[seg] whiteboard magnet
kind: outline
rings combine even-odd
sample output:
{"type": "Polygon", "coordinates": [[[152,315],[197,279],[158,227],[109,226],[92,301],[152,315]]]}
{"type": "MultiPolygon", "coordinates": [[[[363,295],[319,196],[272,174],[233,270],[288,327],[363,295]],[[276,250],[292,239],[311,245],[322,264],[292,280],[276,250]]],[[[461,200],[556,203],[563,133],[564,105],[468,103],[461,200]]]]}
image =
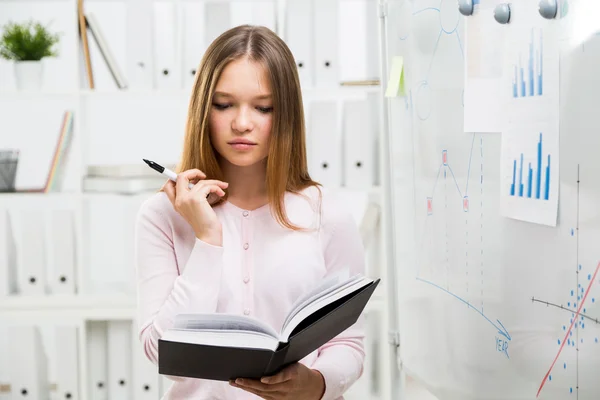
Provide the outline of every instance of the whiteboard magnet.
{"type": "Polygon", "coordinates": [[[473,0],[458,0],[459,10],[460,13],[466,16],[469,16],[473,14],[474,7],[474,3],[473,0]]]}
{"type": "Polygon", "coordinates": [[[558,8],[557,0],[540,0],[539,3],[539,12],[541,16],[547,19],[553,19],[556,17],[558,8]]]}
{"type": "Polygon", "coordinates": [[[494,17],[497,22],[501,24],[506,24],[509,22],[510,18],[510,5],[505,3],[501,4],[498,4],[495,9],[494,12],[494,17]]]}

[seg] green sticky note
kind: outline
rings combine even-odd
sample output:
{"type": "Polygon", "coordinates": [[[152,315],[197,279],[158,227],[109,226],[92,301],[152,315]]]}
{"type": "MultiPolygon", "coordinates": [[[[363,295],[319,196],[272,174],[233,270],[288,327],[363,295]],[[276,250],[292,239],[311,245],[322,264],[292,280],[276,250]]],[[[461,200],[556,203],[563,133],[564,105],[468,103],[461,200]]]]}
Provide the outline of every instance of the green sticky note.
{"type": "Polygon", "coordinates": [[[392,60],[392,65],[390,71],[389,79],[386,90],[385,97],[396,97],[399,95],[404,95],[405,93],[404,79],[403,58],[402,56],[394,56],[392,60]]]}

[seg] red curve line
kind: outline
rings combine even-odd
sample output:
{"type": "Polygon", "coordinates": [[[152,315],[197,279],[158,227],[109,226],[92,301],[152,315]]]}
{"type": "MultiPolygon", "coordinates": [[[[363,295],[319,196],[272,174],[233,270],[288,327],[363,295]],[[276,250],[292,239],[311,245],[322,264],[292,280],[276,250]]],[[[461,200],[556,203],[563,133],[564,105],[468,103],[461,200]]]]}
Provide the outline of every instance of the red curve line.
{"type": "Polygon", "coordinates": [[[600,269],[600,262],[597,266],[593,276],[589,285],[580,303],[575,316],[572,320],[571,324],[569,328],[566,333],[565,337],[562,342],[558,352],[552,363],[541,384],[536,395],[538,397],[548,378],[555,364],[561,353],[571,331],[575,323],[577,323],[580,312],[585,302],[591,288],[593,284],[600,269]]]}

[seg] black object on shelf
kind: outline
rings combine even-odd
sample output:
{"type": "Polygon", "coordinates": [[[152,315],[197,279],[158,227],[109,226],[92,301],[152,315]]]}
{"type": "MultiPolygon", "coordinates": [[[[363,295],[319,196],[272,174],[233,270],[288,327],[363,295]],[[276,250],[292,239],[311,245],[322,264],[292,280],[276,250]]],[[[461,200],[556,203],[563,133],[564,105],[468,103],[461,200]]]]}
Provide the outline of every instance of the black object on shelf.
{"type": "Polygon", "coordinates": [[[0,192],[15,192],[15,184],[16,176],[19,154],[19,150],[9,149],[0,150],[0,192]]]}

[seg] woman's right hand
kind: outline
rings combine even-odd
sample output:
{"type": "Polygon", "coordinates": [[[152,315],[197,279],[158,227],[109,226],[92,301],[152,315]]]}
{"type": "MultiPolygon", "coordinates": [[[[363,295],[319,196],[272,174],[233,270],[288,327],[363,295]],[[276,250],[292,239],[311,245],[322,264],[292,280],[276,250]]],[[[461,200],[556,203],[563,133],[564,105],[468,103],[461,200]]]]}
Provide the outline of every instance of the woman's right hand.
{"type": "Polygon", "coordinates": [[[211,192],[221,197],[225,195],[224,189],[228,188],[228,183],[217,180],[205,180],[206,176],[203,172],[197,169],[191,169],[178,174],[176,183],[169,179],[163,187],[175,210],[190,224],[194,231],[197,238],[207,243],[217,246],[222,246],[222,226],[207,198],[211,192]],[[191,182],[195,183],[193,188],[189,190],[188,183],[191,182]]]}

